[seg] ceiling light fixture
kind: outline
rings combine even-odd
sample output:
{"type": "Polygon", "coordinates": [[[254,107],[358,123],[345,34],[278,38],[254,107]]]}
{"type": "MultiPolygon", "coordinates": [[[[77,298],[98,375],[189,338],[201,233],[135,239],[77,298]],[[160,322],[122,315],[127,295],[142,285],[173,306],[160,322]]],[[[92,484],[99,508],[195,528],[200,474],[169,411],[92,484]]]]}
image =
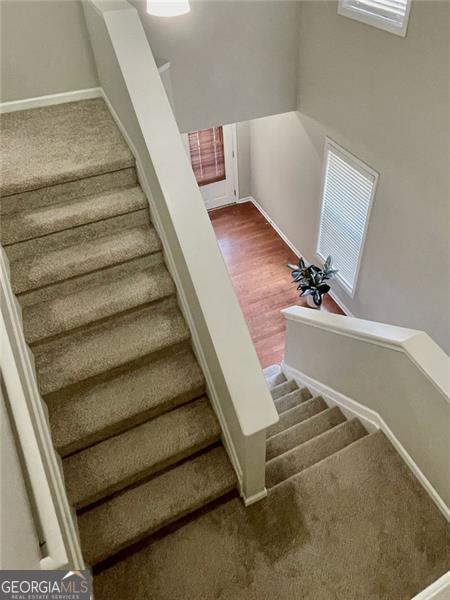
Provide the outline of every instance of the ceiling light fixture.
{"type": "Polygon", "coordinates": [[[190,7],[189,0],[147,0],[147,7],[146,12],[151,15],[165,17],[171,17],[185,14],[190,12],[190,7]]]}

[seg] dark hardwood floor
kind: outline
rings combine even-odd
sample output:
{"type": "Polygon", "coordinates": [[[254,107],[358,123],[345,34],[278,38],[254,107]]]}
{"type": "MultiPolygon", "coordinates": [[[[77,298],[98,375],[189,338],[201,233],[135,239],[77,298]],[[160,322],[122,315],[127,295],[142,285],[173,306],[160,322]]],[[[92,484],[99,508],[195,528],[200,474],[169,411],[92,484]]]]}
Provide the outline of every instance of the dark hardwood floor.
{"type": "MultiPolygon", "coordinates": [[[[262,367],[281,362],[284,352],[284,319],[280,313],[281,309],[294,305],[306,306],[306,301],[298,296],[296,285],[292,283],[290,272],[286,265],[289,261],[295,263],[299,260],[252,203],[248,202],[209,211],[209,214],[236,293],[245,317],[262,367]]],[[[326,294],[322,310],[340,314],[344,313],[330,296],[326,294]]]]}

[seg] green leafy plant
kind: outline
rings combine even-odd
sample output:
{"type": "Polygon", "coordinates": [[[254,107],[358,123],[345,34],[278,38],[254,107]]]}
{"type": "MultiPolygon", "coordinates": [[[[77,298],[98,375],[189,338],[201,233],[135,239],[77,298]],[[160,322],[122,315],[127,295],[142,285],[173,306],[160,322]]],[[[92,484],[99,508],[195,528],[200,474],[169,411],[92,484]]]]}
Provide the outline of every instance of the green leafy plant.
{"type": "Polygon", "coordinates": [[[322,302],[322,296],[331,289],[325,281],[330,279],[339,272],[332,267],[332,259],[329,255],[322,268],[315,265],[306,266],[304,259],[300,258],[298,265],[288,264],[288,268],[290,268],[293,282],[298,283],[297,289],[300,290],[300,296],[303,297],[311,295],[314,303],[319,308],[322,302]]]}

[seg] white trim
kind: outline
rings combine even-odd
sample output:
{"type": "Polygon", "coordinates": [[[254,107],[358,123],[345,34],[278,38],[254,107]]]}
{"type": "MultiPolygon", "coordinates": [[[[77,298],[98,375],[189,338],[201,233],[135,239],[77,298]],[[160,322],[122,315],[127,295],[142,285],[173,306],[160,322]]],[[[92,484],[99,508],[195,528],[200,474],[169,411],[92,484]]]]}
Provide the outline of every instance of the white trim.
{"type": "Polygon", "coordinates": [[[315,379],[290,366],[283,362],[281,366],[286,377],[295,379],[300,385],[307,386],[314,395],[322,395],[325,401],[330,404],[339,406],[347,417],[358,417],[370,432],[381,429],[403,459],[447,521],[450,521],[450,509],[432,485],[407,451],[381,416],[377,412],[362,405],[354,400],[327,386],[315,379]]]}
{"type": "Polygon", "coordinates": [[[244,505],[247,507],[267,497],[267,490],[265,487],[262,491],[247,498],[244,498],[244,505]]]}
{"type": "Polygon", "coordinates": [[[345,6],[342,0],[339,0],[338,9],[338,14],[375,27],[402,37],[406,36],[409,19],[411,4],[411,0],[408,1],[404,19],[401,25],[397,25],[388,19],[383,18],[382,16],[359,10],[350,6],[345,6]]]}
{"type": "Polygon", "coordinates": [[[327,166],[327,157],[331,146],[336,153],[340,154],[364,173],[368,173],[373,179],[373,186],[371,192],[363,234],[353,283],[352,287],[337,273],[336,278],[341,285],[351,298],[354,298],[357,290],[361,264],[364,251],[369,222],[372,208],[379,178],[379,174],[373,169],[357,157],[327,136],[325,140],[321,179],[320,208],[315,246],[315,256],[325,261],[327,257],[322,256],[319,252],[320,226],[322,219],[324,205],[323,198],[325,183],[325,177],[327,166]]]}
{"type": "Polygon", "coordinates": [[[219,399],[203,348],[197,332],[192,314],[178,272],[175,260],[172,254],[169,242],[160,218],[153,201],[150,183],[147,178],[141,160],[132,140],[108,98],[102,89],[102,95],[115,122],[128,145],[136,161],[136,169],[139,182],[148,200],[153,224],[161,240],[166,265],[174,281],[181,311],[188,325],[191,334],[194,353],[205,376],[208,395],[220,423],[223,435],[222,439],[236,474],[240,493],[243,498],[243,472],[224,416],[221,407],[219,399]]]}
{"type": "MultiPolygon", "coordinates": [[[[260,204],[251,196],[249,196],[240,200],[238,203],[251,202],[264,217],[280,237],[298,258],[304,257],[303,258],[308,265],[310,261],[305,256],[289,239],[260,204]]],[[[329,290],[329,295],[344,312],[348,316],[353,317],[352,313],[340,298],[339,298],[334,290],[329,290]]]]}
{"type": "Polygon", "coordinates": [[[89,99],[101,97],[102,91],[100,87],[96,87],[94,88],[84,89],[59,93],[55,94],[0,103],[0,114],[48,106],[89,99]]]}
{"type": "Polygon", "coordinates": [[[254,201],[253,197],[249,196],[245,196],[247,197],[239,198],[236,203],[239,204],[250,202],[254,203],[252,202],[254,201]]]}
{"type": "Polygon", "coordinates": [[[38,388],[34,366],[34,360],[25,340],[22,323],[21,309],[13,293],[8,276],[9,270],[8,259],[2,247],[0,257],[0,285],[4,300],[2,304],[2,317],[0,321],[2,345],[1,364],[9,399],[15,399],[10,405],[21,448],[40,525],[46,544],[47,555],[41,561],[41,569],[85,568],[71,506],[67,498],[60,461],[53,447],[46,411],[38,388]],[[8,326],[11,331],[11,338],[8,332],[8,326]]]}
{"type": "Polygon", "coordinates": [[[236,204],[239,200],[239,190],[238,167],[237,142],[237,134],[236,125],[235,123],[231,125],[232,139],[232,152],[233,162],[234,184],[234,201],[236,204]]]}
{"type": "Polygon", "coordinates": [[[415,596],[412,600],[445,600],[450,598],[450,571],[447,572],[425,589],[415,596]]]}

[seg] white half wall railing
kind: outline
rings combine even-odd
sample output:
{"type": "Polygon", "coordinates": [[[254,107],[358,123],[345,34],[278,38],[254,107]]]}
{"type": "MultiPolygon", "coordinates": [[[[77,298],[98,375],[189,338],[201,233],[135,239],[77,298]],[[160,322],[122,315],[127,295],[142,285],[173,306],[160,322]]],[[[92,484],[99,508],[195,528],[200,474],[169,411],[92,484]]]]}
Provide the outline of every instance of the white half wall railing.
{"type": "Polygon", "coordinates": [[[442,512],[449,518],[449,481],[448,430],[450,413],[449,394],[449,357],[428,335],[420,331],[294,306],[281,311],[286,319],[286,343],[284,363],[285,372],[322,391],[330,390],[338,403],[363,419],[383,429],[442,512]]]}
{"type": "MultiPolygon", "coordinates": [[[[72,511],[66,495],[62,473],[62,469],[52,443],[46,409],[38,389],[32,356],[24,339],[20,307],[12,291],[9,278],[9,264],[4,250],[0,246],[0,297],[1,301],[0,328],[1,351],[0,356],[0,368],[4,389],[22,458],[31,504],[34,510],[35,527],[39,534],[42,556],[40,563],[41,569],[83,569],[84,565],[72,511]]],[[[8,542],[2,538],[2,545],[8,542]]],[[[13,545],[16,540],[9,540],[13,545]]]]}
{"type": "Polygon", "coordinates": [[[173,113],[138,13],[127,1],[86,0],[83,6],[100,82],[108,106],[135,156],[139,180],[148,198],[152,220],[162,240],[167,265],[177,285],[180,305],[192,334],[194,349],[206,378],[209,396],[222,428],[224,443],[238,477],[241,493],[247,505],[265,496],[265,429],[279,419],[264,378],[199,190],[189,163],[173,113]]]}

